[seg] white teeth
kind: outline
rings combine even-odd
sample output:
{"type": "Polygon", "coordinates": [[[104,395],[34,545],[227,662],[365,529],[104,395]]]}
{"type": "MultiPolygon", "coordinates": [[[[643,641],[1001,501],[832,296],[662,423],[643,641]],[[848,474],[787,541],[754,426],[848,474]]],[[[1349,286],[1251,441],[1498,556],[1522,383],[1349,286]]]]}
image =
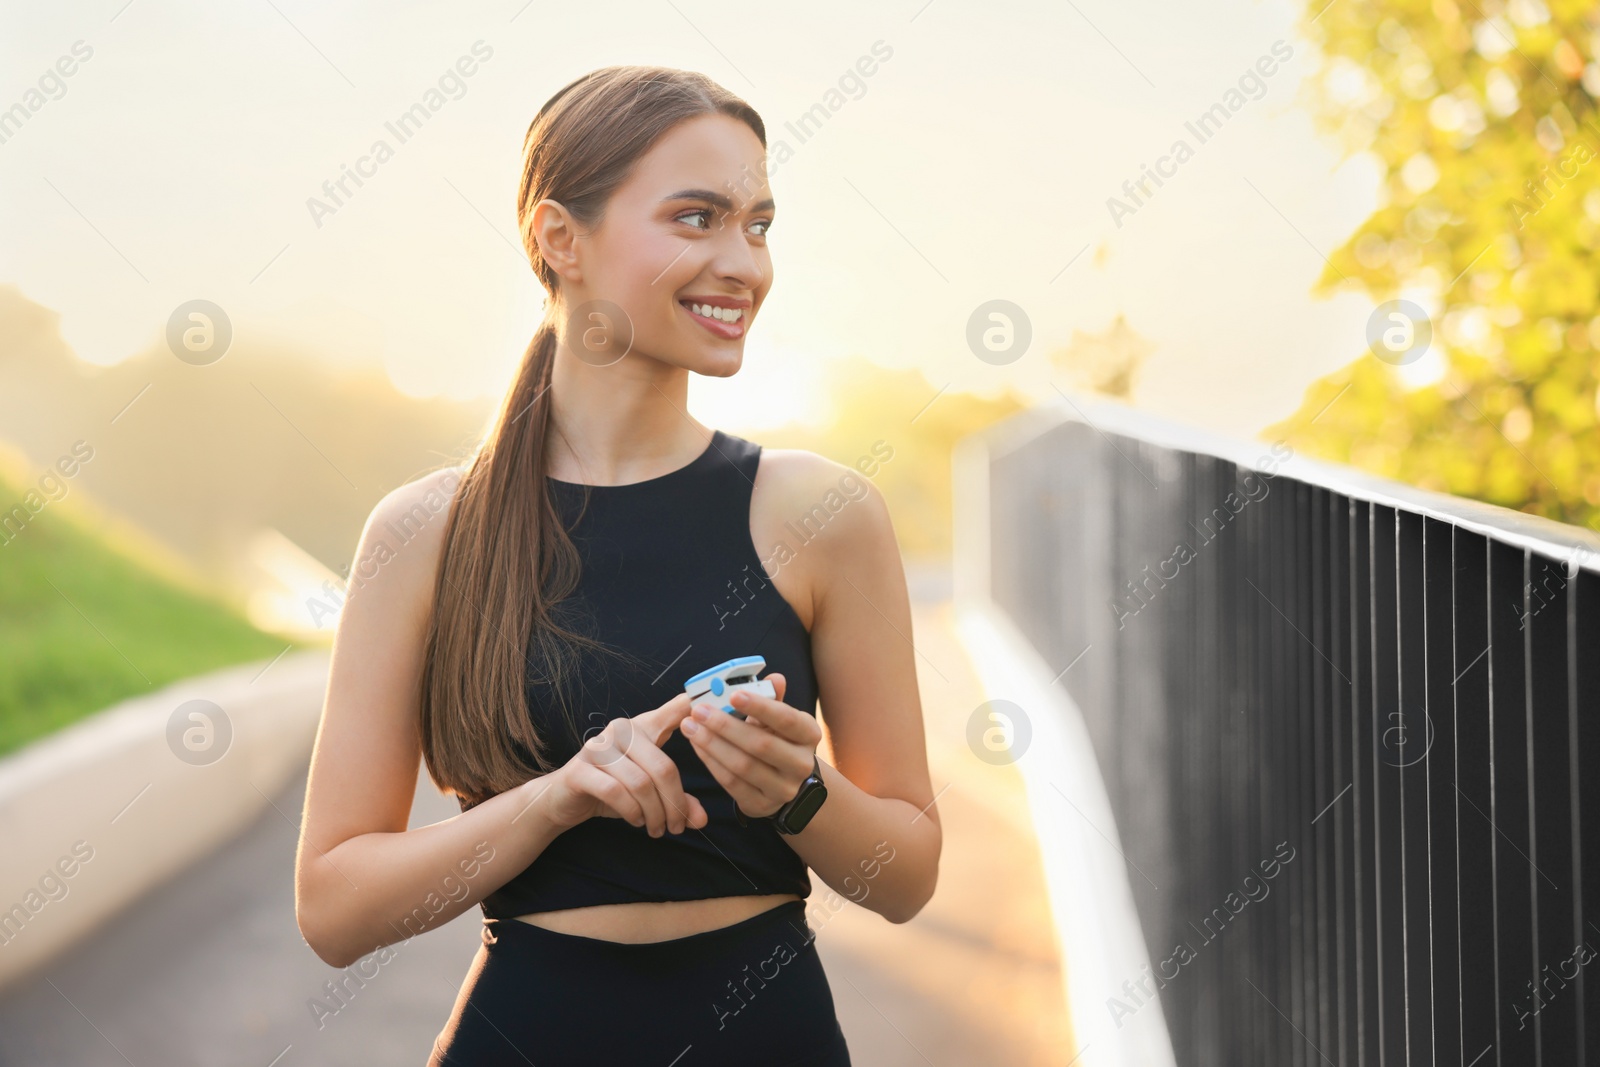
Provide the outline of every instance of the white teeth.
{"type": "Polygon", "coordinates": [[[710,317],[722,321],[732,323],[740,321],[743,315],[744,309],[726,309],[712,305],[700,304],[691,304],[690,307],[692,311],[705,317],[710,317]]]}

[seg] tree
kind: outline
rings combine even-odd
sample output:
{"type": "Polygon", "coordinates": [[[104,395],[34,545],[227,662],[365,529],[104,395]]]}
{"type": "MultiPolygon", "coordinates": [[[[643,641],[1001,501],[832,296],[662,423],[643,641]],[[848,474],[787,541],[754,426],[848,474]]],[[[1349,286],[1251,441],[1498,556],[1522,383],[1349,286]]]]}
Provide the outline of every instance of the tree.
{"type": "Polygon", "coordinates": [[[1090,334],[1074,329],[1069,345],[1050,354],[1052,366],[1064,374],[1072,386],[1127,400],[1131,399],[1136,383],[1137,374],[1154,347],[1127,324],[1124,316],[1119,313],[1103,334],[1090,334]]]}
{"type": "Polygon", "coordinates": [[[1600,17],[1591,3],[1531,0],[1312,0],[1301,24],[1326,57],[1310,88],[1318,125],[1340,137],[1347,151],[1369,150],[1386,170],[1379,208],[1332,256],[1317,285],[1318,293],[1353,287],[1380,301],[1411,299],[1428,317],[1411,325],[1382,306],[1368,335],[1380,339],[1363,357],[1309,387],[1299,411],[1267,432],[1307,452],[1409,483],[1600,528],[1600,331],[1595,252],[1600,243],[1600,68],[1600,17]],[[1431,342],[1407,353],[1412,329],[1431,342]]]}

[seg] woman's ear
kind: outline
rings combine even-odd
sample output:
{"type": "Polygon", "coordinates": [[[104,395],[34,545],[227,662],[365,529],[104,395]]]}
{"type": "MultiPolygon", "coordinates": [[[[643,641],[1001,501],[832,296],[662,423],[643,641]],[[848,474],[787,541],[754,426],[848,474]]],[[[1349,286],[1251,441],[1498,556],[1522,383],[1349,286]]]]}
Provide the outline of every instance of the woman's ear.
{"type": "Polygon", "coordinates": [[[557,201],[545,198],[535,206],[532,213],[532,232],[538,244],[541,256],[556,274],[568,282],[578,283],[582,281],[577,228],[567,209],[557,201]]]}

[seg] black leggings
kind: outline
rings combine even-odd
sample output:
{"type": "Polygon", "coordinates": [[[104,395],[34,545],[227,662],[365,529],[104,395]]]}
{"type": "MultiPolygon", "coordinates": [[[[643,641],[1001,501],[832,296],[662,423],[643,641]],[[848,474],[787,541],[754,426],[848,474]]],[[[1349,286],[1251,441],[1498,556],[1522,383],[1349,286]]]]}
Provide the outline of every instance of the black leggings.
{"type": "Polygon", "coordinates": [[[451,1017],[438,1037],[428,1067],[623,1065],[630,1067],[850,1067],[850,1057],[802,901],[788,901],[729,926],[658,942],[623,943],[551,931],[516,919],[484,919],[483,940],[458,995],[451,1017]]]}

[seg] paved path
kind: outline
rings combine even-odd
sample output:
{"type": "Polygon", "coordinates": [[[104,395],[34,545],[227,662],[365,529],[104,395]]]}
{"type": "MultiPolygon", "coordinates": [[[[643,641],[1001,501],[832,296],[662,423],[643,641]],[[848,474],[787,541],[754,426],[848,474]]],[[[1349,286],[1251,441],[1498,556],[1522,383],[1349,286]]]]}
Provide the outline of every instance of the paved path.
{"type": "MultiPolygon", "coordinates": [[[[273,809],[229,845],[137,902],[84,944],[0,998],[0,1067],[130,1067],[423,1064],[478,943],[479,909],[402,946],[390,963],[353,968],[343,1009],[318,1021],[311,1006],[342,973],[322,963],[301,940],[293,915],[293,862],[305,781],[304,775],[275,797],[273,809]]],[[[857,1067],[950,1067],[1064,1064],[1072,1059],[1062,977],[1021,781],[1015,770],[984,765],[965,748],[966,720],[982,700],[936,587],[915,605],[914,635],[932,771],[945,833],[939,893],[915,920],[898,926],[852,903],[820,925],[817,940],[857,1067]]],[[[419,787],[411,825],[424,825],[458,813],[454,800],[439,796],[425,777],[419,787]]]]}

